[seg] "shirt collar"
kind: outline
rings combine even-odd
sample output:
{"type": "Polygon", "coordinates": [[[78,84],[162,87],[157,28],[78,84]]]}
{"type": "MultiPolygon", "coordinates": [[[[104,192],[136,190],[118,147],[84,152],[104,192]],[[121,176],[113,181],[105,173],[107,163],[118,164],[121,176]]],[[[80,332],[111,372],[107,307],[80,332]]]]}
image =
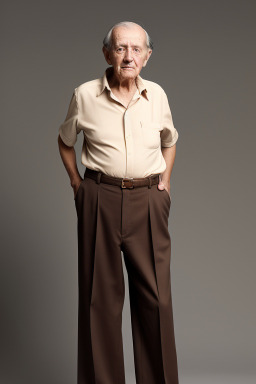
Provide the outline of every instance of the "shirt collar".
{"type": "MultiPolygon", "coordinates": [[[[108,75],[113,71],[113,67],[111,66],[106,69],[104,74],[101,78],[101,82],[99,91],[97,95],[97,96],[101,95],[101,94],[105,89],[106,87],[110,92],[111,90],[111,89],[108,82],[107,75],[108,75]]],[[[139,75],[138,75],[135,80],[139,93],[143,95],[148,101],[148,91],[145,85],[141,76],[139,75]]]]}

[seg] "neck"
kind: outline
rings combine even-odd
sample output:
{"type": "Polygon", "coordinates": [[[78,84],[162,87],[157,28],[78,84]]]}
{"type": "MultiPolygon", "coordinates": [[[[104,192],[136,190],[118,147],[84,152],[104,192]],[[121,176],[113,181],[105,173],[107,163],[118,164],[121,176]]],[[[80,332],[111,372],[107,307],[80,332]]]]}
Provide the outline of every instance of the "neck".
{"type": "Polygon", "coordinates": [[[137,88],[136,79],[137,78],[120,78],[115,75],[116,74],[112,72],[109,77],[108,80],[110,88],[115,89],[122,93],[128,93],[132,92],[137,88]]]}

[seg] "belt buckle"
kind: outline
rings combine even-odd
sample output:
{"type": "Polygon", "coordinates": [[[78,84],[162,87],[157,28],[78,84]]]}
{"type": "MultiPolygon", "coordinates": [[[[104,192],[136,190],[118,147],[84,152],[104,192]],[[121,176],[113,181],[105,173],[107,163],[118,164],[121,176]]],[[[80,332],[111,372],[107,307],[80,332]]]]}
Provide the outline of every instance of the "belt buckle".
{"type": "Polygon", "coordinates": [[[121,182],[121,188],[130,188],[130,189],[134,188],[133,182],[133,178],[130,178],[126,177],[128,178],[123,178],[121,182]],[[128,186],[123,183],[128,182],[128,186]],[[129,184],[130,181],[130,186],[129,184]]]}

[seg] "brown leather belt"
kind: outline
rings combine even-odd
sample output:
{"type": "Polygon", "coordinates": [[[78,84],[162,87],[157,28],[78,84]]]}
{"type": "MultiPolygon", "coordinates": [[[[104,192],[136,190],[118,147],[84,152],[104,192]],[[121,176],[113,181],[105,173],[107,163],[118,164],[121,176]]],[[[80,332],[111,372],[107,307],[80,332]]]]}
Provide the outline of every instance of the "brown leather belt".
{"type": "Polygon", "coordinates": [[[84,175],[84,177],[87,177],[93,179],[98,183],[102,182],[108,184],[119,186],[122,188],[127,188],[131,189],[132,188],[148,186],[150,189],[152,185],[160,183],[159,182],[159,175],[161,174],[153,174],[147,177],[143,178],[119,178],[107,175],[101,172],[86,168],[84,175]]]}

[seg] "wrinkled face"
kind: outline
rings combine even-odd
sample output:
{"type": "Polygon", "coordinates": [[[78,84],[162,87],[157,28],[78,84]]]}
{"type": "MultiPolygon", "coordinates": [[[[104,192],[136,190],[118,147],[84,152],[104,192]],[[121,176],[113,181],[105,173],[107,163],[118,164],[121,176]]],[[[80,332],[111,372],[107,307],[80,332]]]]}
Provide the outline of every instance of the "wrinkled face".
{"type": "Polygon", "coordinates": [[[118,79],[122,80],[129,79],[135,79],[139,74],[143,66],[145,66],[152,52],[146,45],[146,35],[143,29],[139,26],[135,26],[131,28],[121,26],[116,28],[112,32],[112,46],[109,52],[103,46],[103,52],[106,60],[109,64],[113,66],[115,75],[118,79]]]}

